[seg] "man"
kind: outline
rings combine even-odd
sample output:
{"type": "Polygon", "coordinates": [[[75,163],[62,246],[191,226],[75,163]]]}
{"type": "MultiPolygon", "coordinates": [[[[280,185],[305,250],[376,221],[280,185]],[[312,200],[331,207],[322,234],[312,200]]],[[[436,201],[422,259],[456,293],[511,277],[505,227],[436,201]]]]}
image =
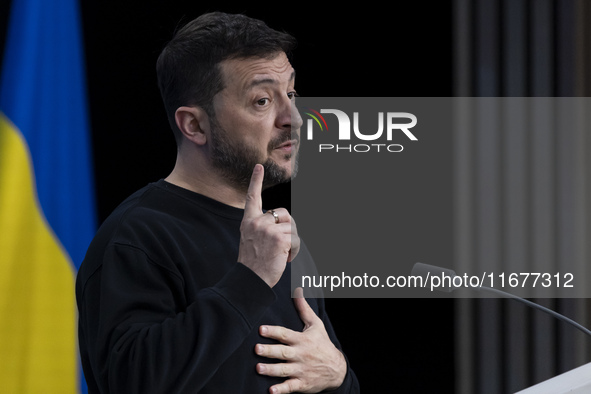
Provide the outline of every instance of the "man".
{"type": "Polygon", "coordinates": [[[79,339],[83,366],[90,392],[145,393],[269,393],[315,392],[358,393],[358,382],[341,351],[321,300],[291,297],[290,264],[310,265],[311,259],[304,245],[300,245],[295,225],[287,209],[262,212],[261,189],[290,179],[298,149],[300,118],[292,119],[295,74],[287,56],[295,44],[289,35],[272,30],[263,23],[243,16],[214,13],[203,15],[180,29],[159,57],[157,66],[159,85],[178,147],[177,161],[171,175],[140,190],[123,202],[100,228],[78,273],[76,288],[79,311],[79,339]]]}

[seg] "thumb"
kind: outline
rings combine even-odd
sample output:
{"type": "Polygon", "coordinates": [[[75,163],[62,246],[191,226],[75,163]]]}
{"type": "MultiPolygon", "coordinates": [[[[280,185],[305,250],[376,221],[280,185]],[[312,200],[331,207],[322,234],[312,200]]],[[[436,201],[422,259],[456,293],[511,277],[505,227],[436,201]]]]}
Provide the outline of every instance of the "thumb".
{"type": "Polygon", "coordinates": [[[303,296],[303,290],[301,287],[295,288],[293,301],[300,317],[305,326],[304,330],[308,328],[314,324],[319,318],[303,296]]]}
{"type": "Polygon", "coordinates": [[[249,186],[246,197],[245,208],[244,216],[250,216],[250,217],[262,214],[262,197],[261,197],[264,174],[264,167],[260,164],[256,164],[253,170],[249,186]]]}

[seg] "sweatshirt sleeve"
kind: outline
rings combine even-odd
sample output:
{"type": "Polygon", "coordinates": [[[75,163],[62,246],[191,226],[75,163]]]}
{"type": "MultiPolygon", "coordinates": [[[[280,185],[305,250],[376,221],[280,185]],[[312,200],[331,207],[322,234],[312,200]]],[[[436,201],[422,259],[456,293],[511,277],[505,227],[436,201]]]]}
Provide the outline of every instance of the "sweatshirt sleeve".
{"type": "Polygon", "coordinates": [[[86,346],[93,374],[100,392],[119,393],[151,393],[180,392],[189,387],[196,391],[201,389],[230,355],[237,349],[276,297],[272,289],[246,266],[238,263],[214,286],[202,289],[198,294],[197,300],[183,308],[184,284],[180,276],[153,262],[139,249],[125,245],[117,245],[107,248],[102,266],[85,282],[82,311],[93,310],[99,313],[80,313],[80,324],[84,326],[86,346]]]}
{"type": "MultiPolygon", "coordinates": [[[[316,307],[318,316],[322,321],[328,335],[332,342],[343,354],[347,363],[347,373],[343,382],[338,389],[330,391],[323,391],[323,394],[360,394],[359,383],[346,355],[342,348],[325,308],[323,292],[321,288],[308,288],[303,289],[305,296],[309,301],[314,300],[316,307]]],[[[302,238],[300,252],[292,264],[292,289],[303,286],[302,278],[305,276],[318,276],[318,270],[310,252],[302,238]]]]}
{"type": "Polygon", "coordinates": [[[322,392],[325,394],[359,394],[360,392],[359,382],[354,372],[349,363],[349,361],[343,350],[339,341],[338,340],[333,327],[327,314],[324,308],[324,299],[318,299],[319,309],[319,316],[323,322],[326,330],[333,343],[343,354],[347,363],[347,372],[344,380],[340,387],[335,390],[322,392]]]}
{"type": "MultiPolygon", "coordinates": [[[[303,290],[307,299],[314,299],[317,307],[317,313],[319,317],[323,322],[328,335],[333,343],[343,354],[347,363],[347,372],[344,381],[338,389],[330,391],[324,391],[323,394],[356,394],[360,393],[359,381],[349,363],[349,361],[342,348],[325,308],[324,296],[321,288],[307,288],[303,290]]],[[[306,275],[317,276],[318,272],[316,265],[313,258],[304,241],[302,239],[300,252],[297,257],[297,263],[291,265],[293,282],[292,283],[292,288],[298,287],[302,286],[302,277],[306,275]]]]}

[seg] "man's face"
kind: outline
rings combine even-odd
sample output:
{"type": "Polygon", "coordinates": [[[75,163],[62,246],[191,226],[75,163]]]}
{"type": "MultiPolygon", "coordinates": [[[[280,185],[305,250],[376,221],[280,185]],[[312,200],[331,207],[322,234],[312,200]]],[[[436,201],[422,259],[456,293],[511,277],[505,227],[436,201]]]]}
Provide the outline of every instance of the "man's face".
{"type": "Polygon", "coordinates": [[[295,108],[295,73],[285,54],[281,53],[271,59],[252,58],[227,60],[221,63],[221,70],[225,88],[214,97],[213,104],[215,115],[211,122],[210,150],[213,165],[235,186],[245,191],[248,187],[254,166],[259,163],[265,166],[265,187],[288,181],[296,173],[299,144],[299,131],[302,121],[295,108]],[[292,119],[292,112],[297,118],[292,119]]]}

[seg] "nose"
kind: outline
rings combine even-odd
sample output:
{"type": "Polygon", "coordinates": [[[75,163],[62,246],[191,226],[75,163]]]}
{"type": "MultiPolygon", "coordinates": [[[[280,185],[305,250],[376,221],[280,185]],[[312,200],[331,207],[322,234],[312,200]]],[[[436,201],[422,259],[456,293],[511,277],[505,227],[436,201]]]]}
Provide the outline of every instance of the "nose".
{"type": "Polygon", "coordinates": [[[299,129],[303,126],[303,121],[298,109],[295,103],[295,101],[292,101],[291,110],[291,124],[292,129],[299,129]]]}
{"type": "Polygon", "coordinates": [[[291,130],[297,130],[301,128],[303,121],[295,104],[295,100],[286,99],[281,105],[278,111],[277,116],[277,127],[282,129],[291,130]]]}

